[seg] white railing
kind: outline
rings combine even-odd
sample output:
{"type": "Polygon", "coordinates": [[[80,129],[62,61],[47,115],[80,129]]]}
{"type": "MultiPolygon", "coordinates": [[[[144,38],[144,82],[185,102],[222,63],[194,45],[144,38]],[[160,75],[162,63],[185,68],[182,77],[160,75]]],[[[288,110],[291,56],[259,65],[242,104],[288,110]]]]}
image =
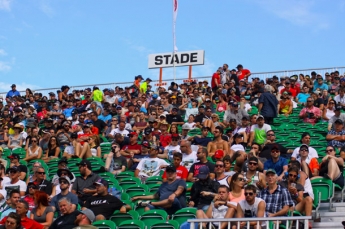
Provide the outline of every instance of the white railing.
{"type": "MultiPolygon", "coordinates": [[[[330,73],[335,71],[339,71],[342,76],[345,72],[345,67],[330,67],[328,68],[315,68],[311,69],[291,70],[276,71],[266,72],[253,72],[249,78],[257,77],[263,80],[267,78],[271,78],[275,75],[278,77],[286,76],[290,76],[295,74],[299,74],[310,75],[311,72],[314,71],[324,76],[326,72],[330,73]]],[[[70,88],[70,93],[74,90],[83,90],[88,87],[92,89],[93,86],[98,86],[102,90],[106,88],[110,88],[114,89],[116,86],[123,87],[131,86],[134,82],[134,78],[132,82],[118,82],[99,84],[91,84],[72,86],[68,85],[68,82],[61,83],[61,86],[59,87],[40,89],[31,89],[35,92],[41,93],[46,96],[47,96],[49,92],[54,92],[56,95],[56,91],[61,89],[60,87],[67,84],[70,88]]],[[[166,82],[168,87],[173,82],[180,84],[187,79],[187,78],[172,79],[174,78],[163,79],[163,82],[166,82]]],[[[207,76],[197,77],[193,76],[193,79],[200,81],[206,80],[210,83],[211,76],[207,76]]],[[[5,98],[7,92],[0,92],[0,98],[5,98]]],[[[152,85],[159,82],[158,80],[153,80],[152,85]]],[[[21,95],[25,94],[25,91],[20,91],[21,95]]],[[[28,82],[31,83],[36,83],[34,82],[28,82]]],[[[152,87],[155,89],[155,86],[152,87]]],[[[12,82],[15,83],[17,82],[12,82]]]]}
{"type": "Polygon", "coordinates": [[[230,218],[208,219],[189,219],[188,221],[190,224],[190,229],[197,229],[202,228],[202,223],[209,223],[208,227],[206,228],[211,229],[211,223],[219,223],[220,226],[222,222],[227,222],[227,229],[231,229],[231,224],[236,224],[238,229],[241,228],[240,225],[241,222],[246,222],[247,224],[245,228],[250,229],[250,222],[257,222],[257,226],[255,228],[259,229],[259,225],[262,225],[262,223],[266,223],[266,227],[267,229],[274,228],[278,229],[281,222],[286,222],[285,227],[287,229],[291,228],[292,224],[293,226],[294,224],[296,229],[299,229],[299,222],[302,222],[304,225],[304,229],[308,229],[309,223],[308,225],[308,220],[311,220],[311,216],[291,216],[287,217],[277,217],[255,218],[230,218]],[[196,228],[195,223],[199,223],[198,228],[196,228]]]}

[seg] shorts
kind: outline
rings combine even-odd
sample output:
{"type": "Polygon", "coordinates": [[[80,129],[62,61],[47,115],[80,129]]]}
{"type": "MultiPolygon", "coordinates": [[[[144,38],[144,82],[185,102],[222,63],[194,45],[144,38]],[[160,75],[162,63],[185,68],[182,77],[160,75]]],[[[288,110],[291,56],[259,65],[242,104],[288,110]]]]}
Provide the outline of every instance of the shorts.
{"type": "Polygon", "coordinates": [[[344,187],[344,180],[343,173],[341,172],[339,177],[333,181],[334,183],[338,185],[342,188],[344,187]]]}

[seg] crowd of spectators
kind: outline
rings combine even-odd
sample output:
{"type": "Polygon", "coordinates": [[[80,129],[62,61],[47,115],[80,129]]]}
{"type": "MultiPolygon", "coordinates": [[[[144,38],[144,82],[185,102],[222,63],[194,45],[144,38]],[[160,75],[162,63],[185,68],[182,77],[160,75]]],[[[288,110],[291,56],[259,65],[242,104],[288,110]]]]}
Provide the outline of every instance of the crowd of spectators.
{"type": "MultiPolygon", "coordinates": [[[[163,182],[155,194],[132,197],[132,201],[146,210],[155,209],[165,209],[170,216],[180,209],[190,207],[198,209],[196,214],[197,218],[269,217],[286,216],[290,210],[296,210],[308,216],[312,215],[313,194],[311,180],[321,176],[328,178],[340,186],[344,186],[343,168],[345,156],[345,114],[340,112],[345,108],[345,79],[336,71],[323,76],[312,71],[310,75],[295,75],[288,77],[274,77],[263,80],[252,76],[249,70],[240,65],[231,71],[226,63],[213,74],[211,81],[193,81],[181,84],[172,82],[168,88],[158,87],[153,90],[149,80],[137,75],[132,86],[124,88],[118,87],[101,90],[96,86],[82,90],[72,90],[65,85],[55,92],[50,92],[48,96],[26,89],[25,93],[18,92],[14,83],[4,101],[0,101],[0,151],[11,150],[9,157],[1,157],[0,168],[0,194],[1,228],[17,228],[8,225],[20,225],[24,228],[81,228],[96,221],[109,219],[115,210],[125,213],[131,210],[131,206],[109,192],[110,184],[91,168],[90,158],[99,158],[106,163],[101,172],[109,172],[116,176],[126,171],[133,171],[143,184],[152,176],[161,176],[163,182]],[[310,133],[302,133],[298,147],[288,149],[275,141],[275,131],[270,128],[277,116],[289,117],[297,106],[303,106],[298,116],[302,122],[313,124],[320,122],[328,122],[326,156],[318,161],[319,154],[310,144],[310,133]],[[39,159],[47,163],[55,160],[59,169],[52,180],[48,179],[39,159]],[[111,142],[111,152],[102,152],[101,145],[105,142],[111,142]],[[80,174],[75,175],[68,169],[78,165],[80,174]],[[20,148],[27,152],[23,159],[15,152],[20,148]],[[68,164],[74,158],[82,159],[76,164],[68,164]],[[27,163],[33,163],[32,171],[28,170],[27,163]]],[[[220,228],[228,228],[224,223],[212,225],[220,228]]],[[[189,223],[184,223],[180,228],[189,228],[189,223]]],[[[252,222],[250,226],[256,226],[256,222],[252,222]]]]}

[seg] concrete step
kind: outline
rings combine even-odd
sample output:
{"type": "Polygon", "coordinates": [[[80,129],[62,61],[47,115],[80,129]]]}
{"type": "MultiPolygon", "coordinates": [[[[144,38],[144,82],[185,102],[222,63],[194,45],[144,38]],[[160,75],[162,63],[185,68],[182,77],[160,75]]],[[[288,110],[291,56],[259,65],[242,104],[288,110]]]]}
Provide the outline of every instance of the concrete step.
{"type": "Polygon", "coordinates": [[[344,217],[345,213],[345,212],[319,212],[321,218],[322,217],[326,218],[329,217],[344,217]]]}
{"type": "Polygon", "coordinates": [[[341,222],[313,222],[312,227],[315,228],[330,228],[334,229],[339,228],[343,229],[345,227],[343,227],[341,222]]]}

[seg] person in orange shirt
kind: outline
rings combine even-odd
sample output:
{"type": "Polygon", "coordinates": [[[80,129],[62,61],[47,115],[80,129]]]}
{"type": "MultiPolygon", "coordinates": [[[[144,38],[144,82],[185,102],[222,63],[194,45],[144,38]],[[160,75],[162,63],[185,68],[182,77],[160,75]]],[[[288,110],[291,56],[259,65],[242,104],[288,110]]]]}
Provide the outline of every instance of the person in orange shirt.
{"type": "Polygon", "coordinates": [[[139,75],[135,77],[134,85],[136,86],[139,91],[140,89],[140,84],[143,79],[144,78],[140,75],[139,75]]]}
{"type": "Polygon", "coordinates": [[[314,177],[319,175],[319,164],[317,160],[317,158],[313,157],[313,158],[309,156],[309,149],[308,145],[304,144],[303,143],[300,147],[299,152],[300,156],[297,160],[301,163],[301,170],[307,174],[309,178],[314,177]]]}

